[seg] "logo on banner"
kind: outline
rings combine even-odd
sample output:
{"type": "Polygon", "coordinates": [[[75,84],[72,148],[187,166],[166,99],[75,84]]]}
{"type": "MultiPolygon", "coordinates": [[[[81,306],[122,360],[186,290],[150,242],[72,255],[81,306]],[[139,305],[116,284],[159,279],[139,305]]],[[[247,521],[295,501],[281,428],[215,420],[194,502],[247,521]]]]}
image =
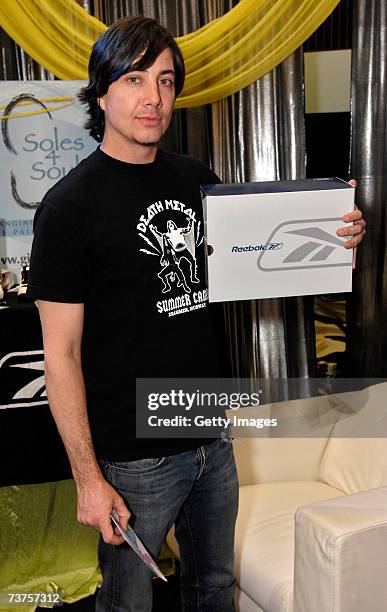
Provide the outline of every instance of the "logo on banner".
{"type": "MultiPolygon", "coordinates": [[[[31,94],[22,93],[12,98],[6,106],[1,117],[1,127],[3,142],[7,151],[12,155],[17,157],[21,152],[24,156],[34,154],[31,166],[30,179],[35,181],[45,179],[57,180],[66,175],[70,168],[64,165],[62,160],[64,152],[74,151],[74,166],[78,164],[80,160],[77,151],[81,151],[85,147],[84,138],[78,137],[73,139],[61,136],[58,127],[54,123],[51,130],[46,129],[44,134],[40,134],[31,125],[21,142],[16,145],[16,137],[11,135],[9,123],[12,119],[31,116],[44,113],[52,120],[52,111],[68,106],[73,103],[73,99],[68,97],[60,100],[66,99],[66,103],[49,108],[45,102],[57,102],[56,98],[45,98],[44,102],[31,94]],[[26,110],[25,105],[31,105],[41,110],[26,110]],[[16,108],[20,112],[14,112],[16,108]]],[[[17,172],[12,167],[10,174],[11,193],[14,200],[19,206],[25,209],[34,209],[39,205],[39,201],[26,201],[22,196],[18,186],[17,172]]],[[[26,179],[23,173],[22,182],[26,179]]]]}
{"type": "Polygon", "coordinates": [[[2,376],[0,409],[4,409],[48,404],[47,396],[45,387],[44,366],[44,354],[43,350],[29,351],[13,352],[6,355],[0,359],[0,373],[2,376]]]}
{"type": "Polygon", "coordinates": [[[28,261],[32,240],[32,221],[34,213],[45,193],[52,187],[84,158],[95,150],[97,144],[82,126],[86,119],[86,112],[76,97],[84,83],[80,81],[42,81],[16,82],[2,81],[0,85],[0,118],[1,124],[0,147],[0,176],[2,187],[2,195],[0,229],[0,264],[11,272],[18,278],[23,262],[28,261]]]}

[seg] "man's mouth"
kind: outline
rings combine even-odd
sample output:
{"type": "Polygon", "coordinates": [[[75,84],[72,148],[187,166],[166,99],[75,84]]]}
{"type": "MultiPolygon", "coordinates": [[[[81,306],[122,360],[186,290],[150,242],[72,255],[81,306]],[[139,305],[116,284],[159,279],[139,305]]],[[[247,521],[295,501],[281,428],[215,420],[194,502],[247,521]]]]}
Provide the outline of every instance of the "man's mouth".
{"type": "Polygon", "coordinates": [[[161,117],[155,116],[138,116],[137,119],[141,124],[146,125],[153,126],[158,125],[161,121],[161,117]]]}

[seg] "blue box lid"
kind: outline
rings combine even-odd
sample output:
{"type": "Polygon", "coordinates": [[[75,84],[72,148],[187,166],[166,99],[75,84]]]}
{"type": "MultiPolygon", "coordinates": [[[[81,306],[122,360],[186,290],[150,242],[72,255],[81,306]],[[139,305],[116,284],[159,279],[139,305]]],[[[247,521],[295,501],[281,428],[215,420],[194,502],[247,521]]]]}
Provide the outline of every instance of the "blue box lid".
{"type": "Polygon", "coordinates": [[[231,183],[209,184],[201,185],[204,196],[249,195],[247,194],[277,193],[303,191],[317,191],[339,189],[353,189],[352,185],[338,178],[320,178],[316,179],[307,179],[295,180],[254,182],[246,183],[231,183]]]}

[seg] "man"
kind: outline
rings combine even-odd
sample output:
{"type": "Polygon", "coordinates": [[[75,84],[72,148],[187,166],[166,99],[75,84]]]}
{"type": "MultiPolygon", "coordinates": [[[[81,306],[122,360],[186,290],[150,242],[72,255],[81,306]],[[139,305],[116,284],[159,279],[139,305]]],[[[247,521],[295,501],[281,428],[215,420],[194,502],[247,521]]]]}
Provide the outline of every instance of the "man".
{"type": "MultiPolygon", "coordinates": [[[[196,283],[200,282],[196,274],[197,268],[195,259],[188,247],[185,236],[191,233],[192,229],[192,219],[189,219],[187,227],[177,228],[173,221],[168,221],[167,226],[168,232],[164,233],[158,231],[156,227],[152,225],[150,227],[154,234],[161,238],[163,247],[163,251],[160,263],[164,266],[158,275],[164,284],[162,292],[165,293],[169,292],[171,288],[167,277],[170,276],[173,280],[175,276],[183,286],[186,292],[190,294],[191,290],[186,283],[184,273],[180,266],[180,260],[185,258],[190,267],[190,274],[191,282],[196,283]]],[[[195,244],[194,240],[191,235],[191,243],[195,244]]]]}
{"type": "MultiPolygon", "coordinates": [[[[214,309],[207,306],[187,312],[177,306],[189,292],[205,293],[200,184],[219,182],[218,177],[198,161],[158,150],[158,142],[170,123],[175,98],[181,91],[184,80],[184,63],[174,39],[152,19],[138,17],[119,20],[94,45],[89,64],[89,83],[81,96],[90,111],[89,129],[102,145],[47,193],[35,216],[35,234],[31,260],[29,295],[38,300],[44,340],[46,383],[50,406],[69,457],[77,489],[77,520],[100,531],[99,559],[104,581],[98,594],[96,612],[149,612],[152,606],[151,573],[113,529],[109,515],[115,509],[125,530],[129,519],[151,554],[156,558],[169,527],[174,523],[181,554],[182,605],[185,611],[229,612],[234,609],[233,542],[238,493],[237,480],[231,446],[229,440],[148,440],[135,438],[135,405],[134,382],[136,377],[215,377],[221,374],[222,345],[214,309]],[[187,264],[191,264],[190,274],[179,275],[183,261],[170,236],[182,228],[189,229],[193,242],[188,250],[188,232],[181,238],[187,264]],[[163,298],[159,265],[169,265],[168,301],[163,298]],[[170,245],[161,244],[156,232],[167,237],[170,245]],[[184,344],[184,350],[176,353],[176,347],[184,344]],[[175,255],[177,260],[160,262],[175,255]]],[[[358,234],[350,243],[357,244],[363,228],[359,225],[341,231],[358,234]]],[[[350,213],[348,221],[360,219],[362,213],[350,213]]]]}

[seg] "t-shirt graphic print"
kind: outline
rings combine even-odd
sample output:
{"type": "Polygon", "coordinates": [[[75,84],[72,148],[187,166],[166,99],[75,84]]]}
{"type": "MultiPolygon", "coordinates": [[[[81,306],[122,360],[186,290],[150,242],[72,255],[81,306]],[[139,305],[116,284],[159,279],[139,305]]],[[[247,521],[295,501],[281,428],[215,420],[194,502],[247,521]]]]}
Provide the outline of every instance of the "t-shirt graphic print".
{"type": "Polygon", "coordinates": [[[137,229],[142,245],[139,250],[145,255],[158,258],[159,268],[157,274],[157,283],[159,287],[160,297],[156,302],[157,313],[171,317],[205,307],[207,300],[207,288],[199,288],[202,283],[199,277],[198,262],[199,250],[202,257],[204,247],[203,224],[197,217],[196,212],[184,203],[174,199],[165,199],[154,202],[147,207],[146,213],[141,216],[137,225],[137,229]]]}

